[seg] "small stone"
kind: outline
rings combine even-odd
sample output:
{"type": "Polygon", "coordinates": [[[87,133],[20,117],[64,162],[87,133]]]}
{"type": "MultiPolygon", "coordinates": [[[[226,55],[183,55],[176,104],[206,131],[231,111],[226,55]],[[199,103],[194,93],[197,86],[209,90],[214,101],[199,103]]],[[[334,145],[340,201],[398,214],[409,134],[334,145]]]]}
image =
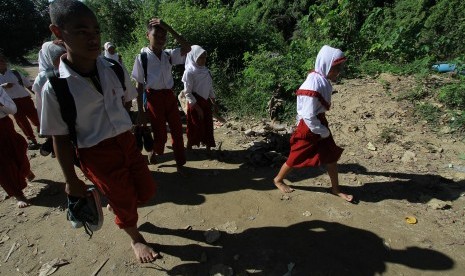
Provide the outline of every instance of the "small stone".
{"type": "Polygon", "coordinates": [[[370,142],[369,142],[366,147],[368,147],[366,148],[371,151],[375,151],[378,149],[370,142]]]}
{"type": "Polygon", "coordinates": [[[430,208],[437,210],[439,210],[446,209],[451,207],[451,203],[447,202],[438,199],[432,198],[434,199],[429,200],[427,204],[430,208]]]}
{"type": "Polygon", "coordinates": [[[305,211],[303,214],[303,216],[310,217],[308,216],[312,216],[312,213],[308,211],[305,211]]]}
{"type": "Polygon", "coordinates": [[[410,151],[406,151],[401,159],[402,162],[407,163],[411,162],[415,162],[417,161],[416,156],[416,154],[414,152],[410,151]]]}
{"type": "Polygon", "coordinates": [[[252,136],[256,133],[251,129],[249,129],[245,131],[244,130],[244,134],[247,136],[252,136]]]}
{"type": "Polygon", "coordinates": [[[233,276],[234,274],[234,272],[232,268],[223,264],[215,264],[210,270],[210,275],[213,276],[233,276]]]}

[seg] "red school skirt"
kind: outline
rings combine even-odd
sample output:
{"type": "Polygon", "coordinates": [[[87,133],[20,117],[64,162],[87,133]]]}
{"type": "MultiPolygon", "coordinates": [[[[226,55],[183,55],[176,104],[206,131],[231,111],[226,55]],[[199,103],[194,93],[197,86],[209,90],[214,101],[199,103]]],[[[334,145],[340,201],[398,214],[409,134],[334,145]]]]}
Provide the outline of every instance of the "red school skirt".
{"type": "MultiPolygon", "coordinates": [[[[297,168],[306,167],[314,167],[326,164],[337,162],[342,154],[343,149],[336,145],[331,134],[327,138],[320,140],[320,135],[313,133],[305,123],[303,119],[301,119],[296,129],[290,139],[290,144],[291,148],[289,156],[286,163],[289,167],[297,168]]],[[[320,113],[317,117],[325,127],[329,126],[324,113],[320,113]]]]}
{"type": "Polygon", "coordinates": [[[30,172],[30,164],[27,155],[27,143],[23,136],[17,133],[14,128],[12,120],[7,116],[0,119],[0,183],[2,187],[9,196],[18,196],[22,195],[22,190],[27,186],[26,177],[30,172]]]}

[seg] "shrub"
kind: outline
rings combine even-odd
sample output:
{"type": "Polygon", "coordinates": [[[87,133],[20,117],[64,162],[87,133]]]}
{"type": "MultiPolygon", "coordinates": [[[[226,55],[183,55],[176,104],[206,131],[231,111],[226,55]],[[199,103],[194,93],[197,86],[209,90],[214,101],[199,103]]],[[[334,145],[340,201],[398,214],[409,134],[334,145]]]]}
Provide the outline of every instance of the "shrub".
{"type": "Polygon", "coordinates": [[[461,82],[462,83],[449,84],[442,87],[439,91],[439,95],[438,97],[440,101],[448,106],[448,107],[453,108],[465,108],[465,83],[461,82]]]}

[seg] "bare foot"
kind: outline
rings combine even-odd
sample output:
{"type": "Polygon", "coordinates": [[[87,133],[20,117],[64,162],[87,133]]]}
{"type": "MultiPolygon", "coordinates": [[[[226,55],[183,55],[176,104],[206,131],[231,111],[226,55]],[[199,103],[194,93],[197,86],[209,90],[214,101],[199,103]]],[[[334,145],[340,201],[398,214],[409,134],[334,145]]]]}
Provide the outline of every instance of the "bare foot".
{"type": "Polygon", "coordinates": [[[107,204],[106,209],[107,207],[107,209],[110,213],[114,214],[114,210],[113,209],[110,205],[111,204],[107,204]]]}
{"type": "Polygon", "coordinates": [[[356,203],[354,201],[354,199],[353,195],[351,195],[343,193],[338,189],[331,188],[331,193],[338,196],[342,198],[348,202],[352,203],[356,203]]]}
{"type": "Polygon", "coordinates": [[[24,208],[30,206],[30,204],[26,197],[23,195],[19,196],[15,196],[15,197],[17,201],[17,207],[20,208],[24,208]]]}
{"type": "Polygon", "coordinates": [[[294,191],[294,189],[289,186],[282,181],[283,180],[279,181],[275,178],[274,181],[275,186],[282,192],[285,193],[290,193],[294,191]]]}
{"type": "Polygon", "coordinates": [[[152,151],[153,152],[150,152],[148,156],[149,164],[155,165],[156,163],[157,165],[156,154],[156,153],[152,151]]]}
{"type": "Polygon", "coordinates": [[[137,259],[140,261],[138,262],[145,263],[155,261],[159,256],[160,255],[151,248],[151,247],[144,243],[140,242],[132,242],[131,245],[133,249],[137,259]]]}
{"type": "Polygon", "coordinates": [[[27,174],[26,178],[29,182],[35,179],[35,175],[31,170],[28,175],[27,174]]]}

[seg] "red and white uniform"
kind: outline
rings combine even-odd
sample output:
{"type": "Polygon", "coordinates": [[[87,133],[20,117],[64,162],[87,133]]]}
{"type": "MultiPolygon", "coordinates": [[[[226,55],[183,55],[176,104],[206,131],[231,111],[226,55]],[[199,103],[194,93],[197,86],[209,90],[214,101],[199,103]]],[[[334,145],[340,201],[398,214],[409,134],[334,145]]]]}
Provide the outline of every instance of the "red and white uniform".
{"type": "Polygon", "coordinates": [[[0,184],[5,191],[10,196],[19,196],[23,195],[22,191],[27,185],[26,178],[30,171],[30,164],[26,154],[27,150],[27,144],[25,139],[15,131],[12,120],[9,118],[8,114],[16,114],[17,108],[14,102],[7,94],[3,88],[0,88],[0,184]]]}
{"type": "Polygon", "coordinates": [[[213,88],[213,83],[210,71],[204,66],[200,66],[197,64],[197,60],[205,51],[203,48],[197,45],[193,45],[190,52],[187,55],[186,60],[185,71],[182,78],[184,85],[184,92],[188,102],[187,117],[187,131],[188,144],[199,146],[202,142],[208,147],[215,147],[215,142],[213,132],[213,128],[212,105],[209,99],[215,99],[215,94],[213,88]],[[197,111],[192,107],[197,104],[202,110],[204,115],[202,119],[198,116],[197,111]]]}
{"type": "Polygon", "coordinates": [[[18,125],[23,132],[29,140],[35,140],[35,136],[31,126],[30,122],[37,127],[39,126],[39,121],[36,109],[29,93],[25,88],[26,87],[31,87],[31,82],[21,74],[20,75],[24,86],[20,84],[18,79],[14,73],[10,70],[8,68],[5,74],[0,74],[0,84],[7,83],[13,83],[12,87],[5,90],[10,97],[15,103],[17,107],[17,111],[14,115],[15,120],[18,125]]]}
{"type": "Polygon", "coordinates": [[[327,46],[323,46],[318,55],[315,64],[315,70],[309,73],[305,81],[296,92],[297,96],[297,128],[293,134],[290,141],[291,145],[291,151],[286,164],[291,167],[299,168],[297,167],[318,166],[324,164],[336,162],[341,156],[343,149],[336,145],[329,129],[325,114],[330,109],[331,103],[331,97],[333,89],[330,81],[326,78],[332,65],[346,61],[343,52],[337,49],[327,46]],[[319,140],[321,137],[326,139],[319,140]]]}
{"type": "MultiPolygon", "coordinates": [[[[163,154],[167,137],[166,124],[167,122],[171,132],[173,151],[175,156],[176,164],[180,166],[184,165],[186,162],[181,119],[178,108],[177,99],[172,90],[174,83],[171,70],[173,65],[184,64],[185,60],[185,56],[181,56],[181,48],[171,49],[165,49],[161,54],[161,58],[158,58],[147,46],[140,51],[147,53],[147,78],[145,87],[147,98],[147,106],[149,113],[149,117],[154,137],[154,142],[153,151],[158,154],[163,154]]],[[[144,72],[140,55],[138,55],[135,60],[132,73],[132,77],[139,83],[144,84],[144,72]]]]}
{"type": "MultiPolygon", "coordinates": [[[[156,190],[156,185],[148,168],[146,161],[136,147],[134,136],[130,132],[132,125],[130,118],[123,105],[123,101],[128,102],[136,97],[137,92],[131,83],[129,76],[125,74],[126,91],[124,91],[118,78],[114,72],[109,62],[99,57],[96,61],[98,74],[102,90],[102,94],[86,79],[74,71],[62,60],[59,67],[60,77],[66,79],[77,109],[76,127],[78,151],[82,171],[100,190],[107,198],[116,215],[115,222],[121,228],[134,227],[137,223],[137,208],[138,204],[145,202],[153,196],[156,190]]],[[[43,88],[43,103],[41,133],[45,135],[67,135],[69,132],[67,124],[63,121],[57,99],[51,86],[48,81],[43,88]]]]}

